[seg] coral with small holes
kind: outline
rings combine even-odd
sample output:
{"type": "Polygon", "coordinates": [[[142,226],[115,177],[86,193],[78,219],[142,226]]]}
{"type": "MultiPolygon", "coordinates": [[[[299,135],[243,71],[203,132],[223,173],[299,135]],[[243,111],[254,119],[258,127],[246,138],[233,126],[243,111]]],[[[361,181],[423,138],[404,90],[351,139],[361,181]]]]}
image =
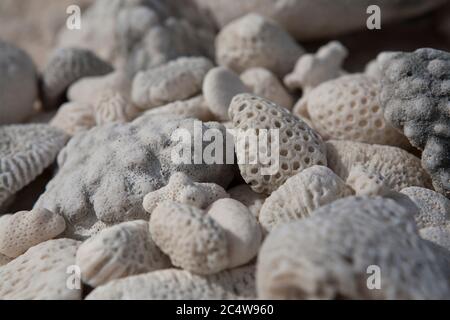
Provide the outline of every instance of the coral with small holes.
{"type": "Polygon", "coordinates": [[[229,114],[235,129],[240,129],[240,134],[235,135],[235,143],[238,162],[241,173],[244,179],[256,192],[269,194],[275,190],[290,177],[303,170],[314,165],[327,165],[326,149],[321,137],[303,121],[293,115],[287,110],[266,99],[249,94],[241,94],[234,97],[230,105],[229,114]],[[248,138],[254,133],[258,142],[255,146],[248,138]],[[263,164],[266,160],[270,160],[270,165],[263,164]],[[265,159],[261,154],[265,154],[270,159],[265,159]]]}
{"type": "Polygon", "coordinates": [[[14,214],[7,214],[0,217],[0,253],[7,256],[14,258],[20,255],[33,246],[55,237],[64,231],[65,227],[65,223],[64,218],[45,209],[36,209],[29,211],[21,211],[14,214]]]}
{"type": "Polygon", "coordinates": [[[431,187],[431,180],[426,171],[422,168],[420,159],[402,149],[396,147],[349,141],[330,140],[326,143],[327,149],[328,166],[338,175],[346,181],[355,166],[363,166],[368,171],[382,176],[387,187],[396,191],[410,186],[431,187]]]}
{"type": "Polygon", "coordinates": [[[76,255],[76,263],[83,271],[81,275],[83,281],[93,287],[96,287],[112,280],[142,273],[150,272],[160,269],[169,268],[171,265],[168,257],[164,255],[151,238],[148,222],[141,220],[133,220],[135,221],[124,222],[108,228],[104,229],[80,245],[76,255]]]}
{"type": "Polygon", "coordinates": [[[373,144],[390,145],[402,147],[408,146],[408,141],[403,135],[386,122],[383,115],[383,111],[379,104],[379,98],[380,89],[377,80],[362,74],[352,74],[325,82],[312,90],[308,95],[304,101],[307,110],[314,127],[321,135],[325,139],[349,140],[373,144]]]}

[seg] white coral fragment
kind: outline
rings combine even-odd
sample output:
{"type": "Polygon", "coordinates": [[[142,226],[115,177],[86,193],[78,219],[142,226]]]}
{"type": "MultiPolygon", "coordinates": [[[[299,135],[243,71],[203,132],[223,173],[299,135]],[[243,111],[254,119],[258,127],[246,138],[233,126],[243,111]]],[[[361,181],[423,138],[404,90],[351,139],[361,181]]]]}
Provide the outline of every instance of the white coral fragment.
{"type": "Polygon", "coordinates": [[[104,229],[94,236],[84,242],[78,249],[76,257],[76,264],[81,268],[83,281],[93,287],[96,287],[112,280],[170,267],[170,263],[168,257],[163,254],[153,241],[150,234],[148,222],[141,220],[134,220],[136,221],[124,222],[108,228],[104,229]]]}
{"type": "Polygon", "coordinates": [[[303,48],[300,47],[290,35],[275,23],[257,14],[248,14],[231,22],[220,31],[216,38],[216,61],[220,64],[240,73],[250,68],[257,67],[263,67],[273,72],[278,76],[281,77],[291,71],[298,57],[304,53],[303,48]]]}
{"type": "Polygon", "coordinates": [[[304,54],[296,62],[294,70],[284,77],[284,84],[290,89],[302,89],[304,94],[308,94],[313,88],[326,81],[339,77],[345,73],[342,69],[343,63],[348,54],[348,50],[338,41],[332,41],[327,44],[319,48],[316,54],[304,54]]]}
{"type": "Polygon", "coordinates": [[[212,183],[201,183],[195,182],[185,174],[181,172],[176,172],[171,176],[167,185],[157,190],[150,192],[144,197],[143,206],[146,211],[151,214],[158,204],[165,201],[172,201],[197,207],[197,208],[204,209],[217,200],[221,198],[225,198],[229,197],[226,191],[219,185],[212,183]]]}
{"type": "Polygon", "coordinates": [[[15,259],[31,247],[55,237],[63,232],[65,228],[65,223],[64,218],[45,209],[35,209],[30,211],[21,211],[14,214],[8,214],[0,217],[0,253],[15,259]]]}
{"type": "Polygon", "coordinates": [[[256,95],[267,99],[291,111],[293,104],[293,98],[287,91],[277,77],[270,71],[264,68],[258,67],[248,69],[240,75],[241,80],[245,85],[247,87],[251,89],[252,93],[256,95]]]}
{"type": "Polygon", "coordinates": [[[329,168],[321,166],[312,166],[287,179],[285,183],[283,184],[266,199],[260,211],[259,220],[265,231],[269,232],[279,225],[292,222],[304,218],[309,217],[315,209],[341,198],[352,195],[352,190],[346,185],[344,181],[335,174],[329,168]]]}
{"type": "Polygon", "coordinates": [[[194,300],[253,299],[256,297],[255,282],[255,270],[254,266],[245,266],[242,267],[224,271],[217,274],[205,276],[197,275],[185,270],[173,269],[162,270],[112,281],[105,285],[97,288],[88,295],[86,299],[89,300],[158,300],[166,299],[179,300],[194,300]]]}
{"type": "Polygon", "coordinates": [[[59,239],[46,241],[29,249],[28,251],[0,268],[0,299],[11,300],[81,300],[81,287],[77,282],[77,274],[72,274],[77,271],[73,268],[75,264],[75,255],[80,242],[69,239],[59,239]],[[72,275],[72,281],[68,278],[72,275]],[[67,273],[69,269],[71,273],[67,273]]]}
{"type": "Polygon", "coordinates": [[[157,67],[152,68],[146,71],[138,72],[134,78],[132,86],[132,101],[141,109],[149,109],[163,105],[172,102],[185,99],[200,93],[203,80],[208,70],[212,68],[212,64],[208,59],[201,57],[182,57],[157,67]]]}

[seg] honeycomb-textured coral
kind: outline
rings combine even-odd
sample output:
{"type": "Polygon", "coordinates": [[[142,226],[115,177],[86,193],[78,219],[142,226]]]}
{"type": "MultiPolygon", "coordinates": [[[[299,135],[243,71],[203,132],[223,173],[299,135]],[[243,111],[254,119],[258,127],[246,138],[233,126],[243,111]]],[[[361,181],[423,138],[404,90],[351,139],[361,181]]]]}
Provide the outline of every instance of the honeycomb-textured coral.
{"type": "Polygon", "coordinates": [[[260,212],[259,221],[266,232],[270,232],[278,225],[285,223],[289,223],[310,216],[315,209],[341,198],[352,195],[351,189],[334,173],[329,168],[321,166],[312,166],[291,177],[265,200],[260,212]]]}
{"type": "Polygon", "coordinates": [[[198,119],[202,121],[210,121],[214,119],[214,117],[209,108],[202,94],[186,100],[176,101],[162,106],[151,109],[145,112],[145,115],[173,115],[185,118],[194,118],[198,119]]]}
{"type": "Polygon", "coordinates": [[[280,186],[291,176],[313,165],[327,165],[325,146],[320,136],[304,122],[293,115],[287,110],[265,99],[249,94],[241,94],[234,97],[230,105],[229,114],[235,128],[241,131],[234,137],[238,162],[241,174],[245,180],[256,192],[269,194],[280,186]],[[256,139],[252,139],[251,135],[256,135],[256,139]]]}
{"type": "Polygon", "coordinates": [[[251,89],[252,93],[256,95],[267,99],[291,111],[293,103],[293,99],[275,75],[270,71],[264,68],[257,67],[259,68],[252,68],[248,69],[240,75],[241,80],[247,87],[251,89]]]}
{"type": "Polygon", "coordinates": [[[235,95],[246,92],[250,90],[246,87],[237,74],[230,70],[224,67],[217,67],[210,70],[206,75],[204,79],[202,89],[205,100],[211,112],[215,115],[218,120],[224,121],[229,120],[228,113],[229,106],[232,99],[235,95]]]}
{"type": "Polygon", "coordinates": [[[228,255],[229,259],[228,268],[232,268],[243,265],[251,261],[256,255],[260,246],[262,238],[262,231],[258,222],[254,216],[245,205],[236,200],[228,198],[216,200],[207,210],[208,215],[220,225],[225,230],[228,246],[228,255]]]}
{"type": "Polygon", "coordinates": [[[385,118],[397,129],[402,130],[413,146],[423,150],[422,157],[423,166],[430,174],[433,180],[433,187],[439,192],[450,198],[450,115],[449,108],[450,86],[450,53],[432,49],[419,49],[411,53],[396,52],[392,53],[386,53],[378,56],[381,72],[381,91],[380,99],[385,118]]]}
{"type": "Polygon", "coordinates": [[[0,206],[4,204],[11,196],[35,179],[47,167],[53,162],[61,148],[64,146],[67,136],[61,131],[48,125],[38,124],[31,124],[29,125],[13,125],[0,127],[0,206]]]}
{"type": "Polygon", "coordinates": [[[0,125],[5,124],[17,123],[24,120],[33,113],[33,104],[37,97],[37,77],[35,67],[30,57],[22,50],[6,42],[0,41],[0,121],[0,125]]]}
{"type": "Polygon", "coordinates": [[[82,102],[67,102],[61,106],[58,110],[56,114],[51,120],[49,124],[54,127],[62,130],[69,135],[75,135],[76,133],[88,130],[96,125],[94,113],[92,106],[82,102]]]}
{"type": "Polygon", "coordinates": [[[74,48],[61,48],[56,50],[50,58],[43,72],[41,82],[41,94],[44,108],[49,109],[58,108],[64,97],[65,93],[69,86],[78,80],[84,77],[104,75],[113,71],[112,66],[99,58],[92,52],[86,49],[74,48]]]}
{"type": "Polygon", "coordinates": [[[182,57],[161,66],[137,73],[133,81],[132,88],[132,100],[140,109],[149,109],[163,105],[172,102],[188,98],[198,94],[201,90],[203,79],[208,71],[213,67],[212,63],[207,59],[202,57],[182,57]]]}
{"type": "Polygon", "coordinates": [[[402,147],[408,145],[407,139],[399,132],[386,122],[383,115],[383,110],[380,106],[379,101],[380,88],[376,80],[365,75],[361,74],[354,74],[340,77],[326,82],[313,89],[308,95],[305,100],[306,108],[314,127],[324,139],[331,139],[355,141],[373,144],[390,145],[402,147]]]}
{"type": "Polygon", "coordinates": [[[245,184],[241,184],[228,190],[227,191],[232,199],[234,199],[244,204],[256,218],[258,218],[261,208],[267,196],[263,194],[253,191],[249,185],[245,184]]]}
{"type": "Polygon", "coordinates": [[[377,172],[373,172],[368,169],[362,164],[357,164],[352,166],[346,180],[346,184],[350,186],[354,190],[356,195],[361,196],[387,196],[391,194],[391,190],[388,186],[387,188],[384,177],[377,172]]]}
{"type": "Polygon", "coordinates": [[[31,248],[24,254],[16,258],[6,265],[0,267],[0,299],[9,300],[28,300],[32,299],[41,300],[81,300],[81,288],[75,288],[76,276],[70,267],[74,266],[76,251],[80,242],[69,239],[58,239],[44,242],[31,248]],[[71,275],[75,280],[70,282],[71,275]],[[67,284],[75,286],[73,288],[67,284]]]}
{"type": "Polygon", "coordinates": [[[418,227],[419,228],[446,226],[450,227],[450,200],[438,193],[425,188],[415,187],[409,187],[401,190],[401,193],[406,195],[416,204],[419,209],[419,214],[415,216],[418,227]]]}
{"type": "Polygon", "coordinates": [[[35,209],[31,211],[21,211],[11,215],[4,215],[0,217],[0,253],[8,256],[14,258],[23,253],[31,247],[55,237],[64,231],[65,227],[65,223],[64,218],[45,209],[35,209]]]}
{"type": "Polygon", "coordinates": [[[150,232],[155,242],[162,251],[169,256],[173,265],[198,274],[213,274],[226,269],[229,263],[227,238],[225,232],[219,224],[200,209],[192,206],[180,204],[172,201],[167,201],[158,205],[153,211],[150,218],[150,232]]]}
{"type": "Polygon", "coordinates": [[[93,104],[93,109],[95,117],[96,124],[99,125],[116,122],[127,122],[133,120],[139,113],[141,111],[132,104],[128,96],[116,91],[109,89],[107,89],[99,93],[93,104]]]}
{"type": "Polygon", "coordinates": [[[231,22],[220,31],[216,38],[216,61],[221,65],[226,66],[238,73],[240,73],[252,67],[263,67],[273,72],[280,78],[292,70],[297,58],[305,52],[295,41],[291,36],[276,24],[260,15],[256,14],[248,14],[231,22]]]}
{"type": "Polygon", "coordinates": [[[450,282],[448,278],[448,260],[428,242],[421,239],[416,228],[413,217],[409,211],[393,200],[385,198],[350,197],[338,200],[315,211],[310,218],[283,225],[272,231],[266,239],[260,251],[257,268],[257,284],[258,298],[267,299],[446,299],[450,296],[450,282]],[[379,277],[381,286],[376,290],[368,290],[368,285],[374,285],[374,273],[379,277]]]}
{"type": "Polygon", "coordinates": [[[97,288],[88,295],[86,299],[91,300],[163,300],[167,299],[180,300],[192,300],[253,299],[256,297],[255,283],[255,267],[252,265],[221,272],[217,274],[205,276],[196,275],[184,270],[174,269],[162,270],[116,280],[97,288]]]}
{"type": "Polygon", "coordinates": [[[167,185],[157,190],[151,192],[144,197],[143,203],[143,207],[148,213],[152,213],[159,203],[166,201],[174,201],[179,203],[191,205],[201,209],[205,209],[216,200],[229,197],[226,191],[219,185],[212,183],[201,183],[195,182],[185,174],[181,172],[176,172],[171,176],[167,185]]]}
{"type": "MultiPolygon", "coordinates": [[[[58,156],[59,170],[55,177],[47,184],[45,193],[41,195],[35,207],[43,207],[66,217],[67,227],[65,235],[69,237],[83,238],[87,236],[86,232],[100,220],[107,224],[113,224],[138,218],[148,219],[148,215],[142,207],[142,200],[145,195],[165,185],[172,174],[177,171],[184,172],[196,181],[217,183],[226,187],[233,178],[235,169],[233,165],[194,163],[195,154],[182,153],[189,156],[188,158],[174,159],[174,154],[185,149],[191,150],[194,130],[202,130],[213,129],[225,136],[224,126],[213,122],[205,123],[197,122],[192,119],[180,119],[175,117],[149,116],[142,116],[129,123],[118,123],[99,126],[74,136],[58,156]],[[188,141],[176,137],[177,131],[184,137],[189,137],[188,141]]],[[[197,152],[202,152],[210,142],[204,142],[197,146],[197,152]]]]}
{"type": "Polygon", "coordinates": [[[345,141],[331,140],[326,143],[327,151],[328,166],[345,181],[354,166],[361,165],[369,171],[383,176],[387,187],[397,191],[410,186],[414,186],[427,187],[431,185],[430,177],[422,167],[419,159],[406,151],[397,147],[363,143],[351,141],[345,141]]]}
{"type": "Polygon", "coordinates": [[[142,273],[170,267],[170,263],[168,257],[163,254],[153,241],[150,235],[148,221],[136,220],[134,221],[124,222],[114,226],[104,229],[94,236],[82,243],[78,249],[76,257],[76,264],[81,268],[83,281],[93,287],[96,287],[112,280],[142,273]]]}
{"type": "Polygon", "coordinates": [[[348,50],[338,41],[333,41],[321,47],[320,47],[316,54],[304,54],[298,59],[292,72],[284,77],[284,84],[290,89],[303,89],[303,94],[307,94],[313,88],[324,82],[341,76],[344,72],[342,69],[342,65],[348,54],[348,50]]]}

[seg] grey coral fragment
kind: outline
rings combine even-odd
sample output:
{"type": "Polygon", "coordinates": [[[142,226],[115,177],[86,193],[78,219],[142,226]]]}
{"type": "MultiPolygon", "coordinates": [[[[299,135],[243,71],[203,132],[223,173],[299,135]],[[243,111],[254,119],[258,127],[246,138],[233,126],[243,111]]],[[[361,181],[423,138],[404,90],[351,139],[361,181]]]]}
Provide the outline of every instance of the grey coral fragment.
{"type": "Polygon", "coordinates": [[[30,57],[22,50],[6,42],[0,41],[0,125],[4,124],[15,123],[22,121],[33,113],[33,104],[37,97],[37,77],[35,67],[30,57]]]}
{"type": "Polygon", "coordinates": [[[387,299],[448,299],[450,292],[450,283],[448,277],[448,255],[420,237],[416,228],[414,219],[410,211],[393,200],[385,198],[349,197],[317,209],[310,218],[284,225],[271,232],[261,248],[257,268],[257,283],[258,297],[264,299],[387,299]],[[381,286],[376,290],[368,290],[368,285],[375,285],[368,277],[374,274],[374,270],[379,270],[380,282],[381,286]]]}
{"type": "Polygon", "coordinates": [[[433,186],[439,192],[450,198],[450,116],[449,109],[450,87],[450,53],[433,49],[423,48],[411,53],[397,52],[383,53],[378,56],[378,61],[380,65],[382,90],[380,98],[385,117],[397,129],[402,130],[413,146],[423,150],[422,157],[423,166],[430,174],[433,180],[433,186]]]}
{"type": "MultiPolygon", "coordinates": [[[[130,123],[104,125],[76,135],[62,151],[58,157],[59,172],[48,184],[45,192],[34,207],[43,207],[64,216],[68,222],[66,236],[84,238],[89,235],[90,229],[100,221],[107,224],[114,224],[125,221],[141,218],[148,220],[148,215],[142,207],[142,199],[148,193],[158,189],[165,185],[173,172],[182,171],[197,182],[213,182],[225,186],[232,180],[234,173],[234,165],[208,164],[202,163],[194,164],[193,155],[185,162],[171,158],[178,151],[191,150],[194,127],[198,130],[214,129],[219,134],[225,135],[225,129],[222,125],[212,122],[204,123],[189,119],[170,118],[159,116],[143,116],[130,123]],[[182,133],[183,137],[190,136],[189,141],[176,139],[176,132],[182,133]]],[[[201,152],[209,143],[203,142],[201,152]]]]}
{"type": "Polygon", "coordinates": [[[76,48],[61,48],[56,50],[50,58],[43,72],[41,83],[41,97],[43,101],[43,107],[47,109],[53,109],[58,107],[64,99],[65,92],[71,84],[84,77],[98,76],[107,74],[113,71],[112,65],[102,60],[89,50],[76,48]]]}

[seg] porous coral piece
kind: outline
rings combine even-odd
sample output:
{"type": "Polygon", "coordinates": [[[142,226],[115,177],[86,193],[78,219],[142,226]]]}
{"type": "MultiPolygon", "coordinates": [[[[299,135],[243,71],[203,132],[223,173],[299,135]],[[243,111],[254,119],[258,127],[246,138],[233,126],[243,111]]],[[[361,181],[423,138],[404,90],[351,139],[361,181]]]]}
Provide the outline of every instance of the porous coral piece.
{"type": "Polygon", "coordinates": [[[291,71],[298,57],[304,53],[303,48],[296,43],[294,39],[286,32],[275,23],[257,14],[248,14],[231,22],[220,31],[216,38],[216,61],[221,65],[226,66],[238,73],[240,73],[252,67],[263,67],[275,73],[277,76],[282,77],[291,71]]]}
{"type": "Polygon", "coordinates": [[[150,232],[155,242],[162,251],[169,256],[173,265],[198,274],[213,274],[226,269],[230,262],[228,254],[228,244],[225,230],[213,219],[207,215],[200,209],[192,206],[180,204],[172,201],[167,201],[158,205],[153,211],[150,218],[150,232]]]}
{"type": "Polygon", "coordinates": [[[255,282],[255,269],[253,265],[224,271],[213,275],[203,276],[197,275],[185,270],[174,269],[162,270],[112,281],[105,285],[97,288],[87,296],[86,300],[160,300],[164,299],[177,300],[203,300],[242,299],[253,299],[256,297],[255,282]]]}
{"type": "Polygon", "coordinates": [[[81,300],[81,287],[76,288],[77,274],[67,272],[75,265],[75,255],[80,242],[69,239],[59,239],[46,241],[29,249],[26,253],[13,260],[6,265],[0,267],[0,299],[9,300],[28,300],[32,299],[39,300],[81,300]],[[71,275],[75,280],[69,283],[71,275]]]}
{"type": "Polygon", "coordinates": [[[101,125],[109,123],[118,122],[124,123],[132,120],[139,115],[140,111],[130,100],[129,96],[116,91],[109,89],[107,89],[99,93],[93,104],[93,108],[95,119],[97,125],[101,125]]]}
{"type": "Polygon", "coordinates": [[[96,125],[96,123],[92,106],[82,102],[67,102],[60,107],[54,117],[50,121],[50,125],[63,131],[67,134],[72,136],[79,132],[88,130],[96,125]]]}
{"type": "Polygon", "coordinates": [[[406,151],[396,147],[362,143],[351,141],[345,141],[331,140],[326,143],[327,151],[328,166],[338,175],[346,181],[354,165],[361,165],[374,174],[378,174],[384,177],[386,186],[391,189],[397,191],[410,186],[428,187],[431,183],[429,176],[422,167],[419,159],[406,151]]]}
{"type": "Polygon", "coordinates": [[[347,185],[348,185],[354,190],[356,195],[361,196],[386,196],[391,195],[392,190],[386,186],[384,179],[378,172],[373,172],[368,169],[362,164],[357,164],[352,166],[346,180],[347,185]]]}
{"type": "Polygon", "coordinates": [[[276,76],[270,71],[264,68],[250,68],[243,72],[240,76],[241,80],[245,85],[247,87],[251,89],[252,93],[256,95],[267,99],[291,111],[293,103],[293,100],[291,96],[286,90],[276,76]]]}
{"type": "Polygon", "coordinates": [[[409,187],[401,190],[402,193],[406,195],[416,204],[419,209],[419,214],[415,218],[419,229],[429,227],[450,226],[450,200],[438,193],[425,188],[415,187],[409,187]]]}
{"type": "Polygon", "coordinates": [[[206,208],[215,201],[221,198],[228,198],[229,196],[225,190],[219,185],[212,183],[201,183],[195,182],[188,176],[184,173],[180,172],[176,172],[171,176],[167,185],[157,190],[148,193],[144,198],[143,203],[143,207],[147,212],[151,214],[158,204],[165,201],[174,201],[179,203],[186,204],[202,209],[206,208]]]}
{"type": "Polygon", "coordinates": [[[424,48],[411,53],[398,52],[382,54],[378,56],[381,72],[381,90],[380,101],[383,108],[385,118],[395,127],[403,132],[413,146],[423,150],[422,157],[423,166],[430,174],[433,180],[434,189],[450,199],[450,114],[449,110],[450,84],[450,53],[433,49],[424,48]]]}
{"type": "Polygon", "coordinates": [[[61,131],[48,125],[40,124],[31,124],[27,125],[13,125],[0,127],[0,207],[14,194],[32,181],[39,175],[53,162],[56,156],[67,140],[67,136],[61,131]]]}
{"type": "MultiPolygon", "coordinates": [[[[225,128],[217,123],[203,123],[190,119],[169,118],[160,116],[142,116],[129,123],[121,124],[117,123],[100,126],[74,136],[58,156],[59,170],[55,177],[47,184],[45,192],[34,206],[46,208],[65,217],[68,223],[65,235],[69,237],[85,238],[85,232],[95,225],[100,220],[108,225],[141,218],[145,219],[149,216],[142,207],[142,199],[148,193],[158,189],[166,184],[170,176],[175,172],[184,172],[196,181],[217,183],[226,187],[233,178],[235,169],[233,165],[194,163],[194,155],[190,154],[188,159],[173,159],[175,153],[192,148],[194,136],[194,130],[203,131],[210,129],[225,136],[225,128]],[[189,140],[177,137],[177,132],[189,140]]],[[[201,155],[209,143],[205,141],[195,147],[201,155]]]]}
{"type": "Polygon", "coordinates": [[[67,96],[70,101],[81,102],[87,104],[92,105],[100,92],[107,90],[111,90],[122,94],[128,97],[131,93],[131,86],[132,82],[123,70],[117,70],[108,74],[100,76],[84,77],[72,84],[67,91],[67,96]]]}
{"type": "Polygon", "coordinates": [[[53,109],[58,107],[64,99],[64,95],[71,84],[84,77],[104,75],[113,71],[112,66],[99,58],[92,52],[86,49],[74,48],[59,48],[51,56],[42,74],[41,89],[41,97],[44,109],[53,109]]]}
{"type": "Polygon", "coordinates": [[[33,104],[37,97],[37,77],[35,67],[30,57],[22,50],[6,42],[0,41],[0,107],[0,125],[5,124],[17,123],[24,120],[33,113],[33,104]]]}
{"type": "Polygon", "coordinates": [[[284,82],[287,87],[292,90],[297,89],[302,89],[304,95],[309,93],[313,88],[324,82],[338,77],[344,74],[342,67],[344,61],[348,54],[348,50],[338,41],[332,41],[327,44],[319,48],[316,54],[303,54],[297,61],[293,71],[284,77],[284,82]]]}
{"type": "Polygon", "coordinates": [[[249,185],[245,184],[241,184],[232,188],[227,191],[232,199],[234,199],[244,204],[248,208],[255,218],[258,218],[261,208],[267,196],[263,194],[253,191],[249,185]]]}
{"type": "Polygon", "coordinates": [[[228,255],[229,259],[228,268],[232,268],[243,265],[247,263],[256,256],[260,246],[262,238],[261,228],[256,219],[245,205],[236,200],[227,198],[229,199],[220,199],[214,202],[207,210],[207,214],[225,230],[228,246],[228,255]]]}
{"type": "Polygon", "coordinates": [[[150,234],[148,222],[143,220],[136,220],[134,221],[124,222],[114,226],[104,229],[94,236],[84,242],[78,249],[76,257],[76,264],[82,269],[82,281],[95,288],[112,280],[142,273],[170,267],[170,263],[168,257],[163,254],[153,241],[150,234]]]}
{"type": "Polygon", "coordinates": [[[21,211],[14,214],[8,214],[0,217],[0,253],[13,258],[17,257],[33,246],[55,237],[64,231],[65,227],[65,223],[64,218],[45,209],[35,209],[30,211],[21,211]]]}
{"type": "Polygon", "coordinates": [[[182,57],[163,65],[144,71],[138,72],[133,81],[132,88],[132,100],[140,109],[149,109],[179,100],[182,100],[193,96],[201,91],[203,79],[208,71],[213,67],[212,63],[207,59],[202,57],[182,57]]]}
{"type": "Polygon", "coordinates": [[[448,279],[448,260],[435,248],[420,238],[412,215],[407,209],[393,200],[379,197],[348,197],[319,208],[307,219],[284,225],[272,231],[266,239],[260,251],[257,268],[257,283],[258,297],[264,299],[446,299],[450,293],[450,283],[448,279]],[[368,284],[374,285],[369,276],[374,274],[377,269],[381,285],[378,290],[369,290],[368,284]]]}
{"type": "Polygon", "coordinates": [[[234,138],[238,162],[242,176],[255,192],[269,194],[280,186],[291,176],[313,165],[326,165],[326,149],[321,137],[303,121],[293,115],[287,110],[265,99],[249,94],[241,94],[234,97],[230,105],[229,114],[235,128],[240,130],[234,138]]]}
{"type": "Polygon", "coordinates": [[[225,121],[229,119],[228,114],[228,110],[232,99],[235,95],[249,91],[236,73],[224,67],[217,67],[208,71],[204,79],[202,89],[205,100],[211,112],[215,115],[218,120],[225,121]]]}
{"type": "Polygon", "coordinates": [[[332,171],[329,168],[321,166],[312,166],[287,179],[283,184],[266,199],[260,211],[259,221],[267,234],[276,227],[284,223],[289,223],[310,216],[315,209],[341,198],[352,195],[352,190],[332,171]]]}
{"type": "MultiPolygon", "coordinates": [[[[402,147],[408,146],[408,142],[406,138],[389,124],[384,118],[382,109],[379,103],[379,97],[380,89],[376,80],[365,75],[361,74],[352,74],[328,81],[313,89],[304,100],[307,112],[312,122],[314,127],[324,139],[348,140],[368,143],[372,144],[391,145],[402,147]]],[[[295,108],[294,113],[301,115],[295,108]]]]}
{"type": "Polygon", "coordinates": [[[146,115],[163,115],[170,116],[174,115],[179,117],[188,118],[194,118],[198,119],[202,121],[212,121],[215,117],[211,112],[202,94],[186,100],[181,100],[170,103],[163,106],[157,107],[149,110],[144,113],[146,115]]]}

